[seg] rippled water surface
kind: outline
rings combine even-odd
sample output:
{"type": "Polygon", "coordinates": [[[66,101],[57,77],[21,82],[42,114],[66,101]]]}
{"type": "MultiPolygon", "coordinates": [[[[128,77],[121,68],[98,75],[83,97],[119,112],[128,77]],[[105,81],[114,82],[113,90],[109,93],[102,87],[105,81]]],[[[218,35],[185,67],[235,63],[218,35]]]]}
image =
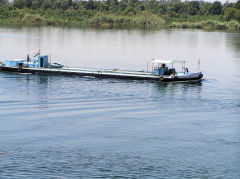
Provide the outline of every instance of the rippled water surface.
{"type": "Polygon", "coordinates": [[[240,178],[240,33],[210,32],[183,30],[142,31],[132,30],[99,30],[44,27],[36,28],[30,27],[20,28],[0,27],[0,59],[26,57],[27,52],[31,54],[40,47],[42,54],[51,53],[52,60],[70,66],[78,66],[129,69],[134,70],[147,70],[147,65],[152,58],[171,59],[188,59],[189,69],[193,71],[197,71],[197,59],[201,59],[201,69],[204,74],[204,80],[199,83],[178,83],[162,84],[143,81],[108,79],[85,78],[66,76],[55,76],[7,73],[0,72],[0,178],[150,178],[240,178]]]}

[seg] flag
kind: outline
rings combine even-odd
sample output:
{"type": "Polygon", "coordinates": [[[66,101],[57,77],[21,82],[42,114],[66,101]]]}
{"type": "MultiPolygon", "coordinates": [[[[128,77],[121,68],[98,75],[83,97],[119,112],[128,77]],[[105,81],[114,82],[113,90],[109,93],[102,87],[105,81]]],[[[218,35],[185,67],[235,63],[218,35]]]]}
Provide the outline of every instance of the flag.
{"type": "Polygon", "coordinates": [[[40,48],[38,51],[34,52],[34,57],[38,56],[39,54],[40,56],[40,48]]]}

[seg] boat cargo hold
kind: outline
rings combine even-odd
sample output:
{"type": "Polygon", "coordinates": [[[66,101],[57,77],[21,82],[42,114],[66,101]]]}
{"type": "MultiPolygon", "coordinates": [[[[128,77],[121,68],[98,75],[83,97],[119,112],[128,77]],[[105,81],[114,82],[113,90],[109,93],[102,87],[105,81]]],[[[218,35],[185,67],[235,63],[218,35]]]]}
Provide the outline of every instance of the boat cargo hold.
{"type": "Polygon", "coordinates": [[[152,72],[135,71],[131,71],[115,69],[105,69],[83,68],[79,68],[65,67],[61,64],[57,63],[49,63],[48,59],[48,55],[38,55],[38,59],[30,59],[29,56],[25,59],[4,60],[3,62],[0,62],[0,71],[17,72],[21,73],[44,74],[55,74],[68,75],[87,76],[103,78],[115,78],[124,79],[143,80],[147,80],[163,82],[186,81],[201,80],[203,76],[202,72],[191,73],[185,66],[186,61],[168,60],[164,60],[152,59],[152,72]],[[177,63],[182,63],[182,72],[177,72],[173,66],[173,65],[177,63]],[[166,66],[170,65],[171,67],[166,66]]]}

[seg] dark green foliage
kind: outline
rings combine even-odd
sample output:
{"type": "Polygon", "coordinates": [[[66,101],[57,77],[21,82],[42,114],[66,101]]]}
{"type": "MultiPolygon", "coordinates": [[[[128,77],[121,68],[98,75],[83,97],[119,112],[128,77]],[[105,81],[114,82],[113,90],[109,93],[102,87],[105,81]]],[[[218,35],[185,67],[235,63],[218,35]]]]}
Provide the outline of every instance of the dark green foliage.
{"type": "Polygon", "coordinates": [[[227,3],[222,5],[220,2],[209,3],[196,1],[190,1],[182,2],[174,1],[171,3],[167,3],[160,0],[146,0],[142,1],[136,0],[108,0],[102,1],[90,0],[86,1],[58,0],[16,0],[11,4],[5,2],[5,0],[0,0],[0,22],[6,19],[10,22],[14,20],[19,23],[32,23],[55,24],[85,24],[109,26],[122,26],[120,25],[128,26],[134,24],[134,26],[139,25],[145,27],[149,27],[164,26],[162,25],[173,27],[181,27],[175,23],[182,24],[182,27],[205,28],[207,25],[210,29],[215,26],[219,29],[229,28],[232,25],[239,28],[237,20],[240,22],[240,0],[235,3],[227,3]],[[213,23],[204,23],[209,20],[213,23]],[[224,24],[225,22],[229,23],[228,25],[224,24]]]}
{"type": "Polygon", "coordinates": [[[188,3],[186,9],[188,14],[191,15],[197,15],[199,13],[200,7],[199,2],[195,1],[192,1],[188,3]]]}
{"type": "Polygon", "coordinates": [[[17,8],[22,9],[26,4],[24,0],[15,0],[13,6],[17,8]]]}
{"type": "Polygon", "coordinates": [[[173,8],[172,6],[172,11],[174,11],[176,13],[183,13],[185,11],[185,7],[183,3],[177,2],[179,3],[174,3],[173,8]]]}
{"type": "Polygon", "coordinates": [[[129,15],[129,16],[137,14],[136,13],[136,12],[134,8],[130,6],[129,6],[123,11],[123,15],[129,15]]]}
{"type": "Polygon", "coordinates": [[[84,2],[84,6],[86,9],[87,10],[93,10],[97,9],[96,3],[92,0],[88,0],[90,1],[84,2]]]}
{"type": "Polygon", "coordinates": [[[117,0],[107,0],[106,2],[109,8],[109,11],[112,12],[116,12],[118,10],[118,6],[119,4],[117,0]]]}
{"type": "Polygon", "coordinates": [[[225,20],[229,21],[234,18],[234,15],[236,10],[233,8],[229,8],[225,10],[224,16],[225,20]]]}
{"type": "Polygon", "coordinates": [[[238,0],[234,6],[237,10],[240,10],[240,0],[238,0]]]}
{"type": "Polygon", "coordinates": [[[162,15],[167,13],[167,5],[165,4],[159,4],[158,9],[158,14],[162,15]]]}
{"type": "Polygon", "coordinates": [[[223,11],[222,4],[220,2],[216,1],[210,6],[209,10],[209,14],[214,15],[218,15],[222,14],[222,9],[223,11]]]}
{"type": "Polygon", "coordinates": [[[33,0],[25,0],[25,5],[27,8],[31,8],[32,6],[32,4],[33,0]]]}
{"type": "MultiPolygon", "coordinates": [[[[24,8],[37,9],[41,8],[45,9],[59,9],[66,10],[70,8],[77,10],[83,8],[87,10],[96,10],[101,12],[105,12],[123,14],[136,14],[140,13],[145,10],[154,14],[163,15],[167,15],[171,17],[178,17],[184,15],[219,15],[223,14],[223,7],[221,3],[217,1],[213,3],[201,3],[198,1],[191,1],[182,3],[180,2],[166,3],[156,0],[143,1],[135,0],[120,0],[122,1],[115,0],[97,1],[93,0],[83,1],[78,1],[72,2],[72,0],[14,0],[13,6],[20,9],[24,8]]],[[[240,1],[236,2],[238,3],[232,4],[226,4],[225,7],[229,8],[232,6],[239,11],[240,7],[240,1]]],[[[0,0],[0,4],[3,4],[4,0],[0,0]]]]}
{"type": "Polygon", "coordinates": [[[210,11],[211,5],[212,4],[206,3],[205,4],[204,3],[200,9],[199,14],[202,15],[210,15],[210,11]]]}
{"type": "Polygon", "coordinates": [[[109,10],[109,8],[107,4],[101,1],[100,1],[96,3],[97,9],[97,10],[101,12],[105,12],[109,10]]]}
{"type": "Polygon", "coordinates": [[[158,12],[158,5],[159,3],[155,0],[150,0],[148,4],[147,5],[147,9],[149,9],[152,13],[157,14],[158,12]]]}
{"type": "Polygon", "coordinates": [[[0,7],[5,5],[6,4],[5,0],[0,0],[0,7]]]}
{"type": "Polygon", "coordinates": [[[33,9],[37,9],[41,7],[42,5],[42,1],[40,0],[32,0],[32,4],[31,5],[33,9]]]}
{"type": "Polygon", "coordinates": [[[128,1],[126,0],[121,0],[119,3],[119,11],[124,11],[127,7],[128,1]]]}
{"type": "Polygon", "coordinates": [[[240,11],[236,11],[236,13],[234,15],[234,19],[238,20],[240,23],[240,11]]]}
{"type": "Polygon", "coordinates": [[[54,5],[54,9],[59,9],[66,10],[70,7],[72,3],[68,0],[57,0],[54,5]]]}

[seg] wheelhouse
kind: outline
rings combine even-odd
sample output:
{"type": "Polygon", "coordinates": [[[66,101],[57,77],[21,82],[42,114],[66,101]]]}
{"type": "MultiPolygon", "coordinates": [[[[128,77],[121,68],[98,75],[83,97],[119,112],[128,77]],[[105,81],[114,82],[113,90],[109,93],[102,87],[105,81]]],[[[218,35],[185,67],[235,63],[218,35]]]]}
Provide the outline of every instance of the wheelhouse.
{"type": "Polygon", "coordinates": [[[188,72],[188,67],[187,69],[185,65],[187,61],[171,60],[167,60],[153,59],[152,62],[152,69],[153,75],[160,76],[171,75],[173,74],[174,76],[177,72],[175,68],[174,67],[175,64],[181,64],[182,68],[182,72],[188,72]]]}

